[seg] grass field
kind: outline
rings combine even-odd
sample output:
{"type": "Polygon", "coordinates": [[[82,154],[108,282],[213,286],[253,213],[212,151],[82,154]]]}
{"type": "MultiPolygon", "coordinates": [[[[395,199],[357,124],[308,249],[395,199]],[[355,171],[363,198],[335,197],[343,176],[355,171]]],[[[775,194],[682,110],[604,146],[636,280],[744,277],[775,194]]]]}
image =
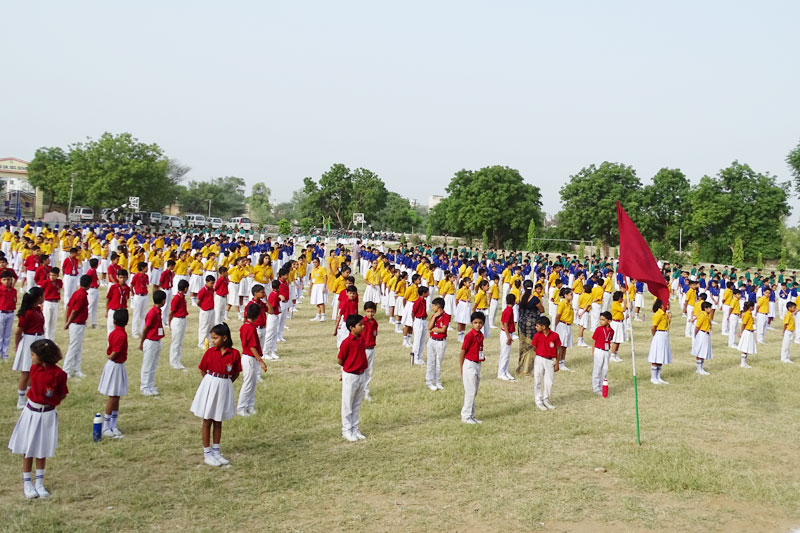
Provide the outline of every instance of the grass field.
{"type": "MultiPolygon", "coordinates": [[[[119,424],[125,438],[91,442],[92,414],[103,409],[105,398],[95,392],[106,353],[105,328],[87,330],[82,367],[88,378],[69,381],[70,394],[59,408],[60,440],[56,456],[48,461],[46,484],[53,497],[48,501],[24,501],[20,483],[21,459],[7,452],[0,465],[1,530],[43,531],[179,530],[332,531],[497,531],[504,530],[583,531],[785,531],[800,524],[799,442],[800,366],[779,363],[780,332],[770,331],[748,371],[739,368],[739,355],[726,347],[716,325],[713,360],[706,365],[712,376],[696,376],[680,316],[673,321],[672,346],[676,361],[662,373],[670,385],[651,386],[646,356],[649,340],[648,322],[636,322],[642,445],[636,446],[630,343],[620,348],[624,363],[611,364],[609,399],[591,394],[591,351],[575,347],[567,353],[572,373],[557,372],[552,399],[558,410],[544,413],[534,407],[531,377],[509,383],[494,379],[499,349],[497,329],[487,343],[487,360],[476,404],[480,427],[461,424],[459,414],[464,395],[457,369],[458,346],[452,331],[443,373],[445,391],[431,392],[424,385],[424,367],[411,367],[399,336],[391,332],[382,312],[371,401],[361,408],[361,428],[368,440],[348,444],[340,434],[340,388],[332,323],[308,322],[313,315],[306,298],[286,334],[288,342],[279,346],[283,361],[270,364],[266,380],[257,387],[257,415],[224,423],[221,449],[233,464],[224,470],[203,465],[199,421],[188,410],[201,376],[195,368],[202,354],[196,347],[197,310],[191,307],[184,362],[190,371],[180,372],[168,367],[168,332],[155,378],[161,397],[140,397],[138,391],[141,356],[132,339],[128,370],[131,394],[122,400],[119,424]]],[[[19,415],[15,409],[17,376],[8,365],[0,368],[0,379],[6,398],[0,405],[0,433],[7,440],[19,415]]],[[[56,341],[66,348],[66,331],[59,329],[56,341]]],[[[511,366],[516,368],[517,350],[514,346],[511,366]]]]}

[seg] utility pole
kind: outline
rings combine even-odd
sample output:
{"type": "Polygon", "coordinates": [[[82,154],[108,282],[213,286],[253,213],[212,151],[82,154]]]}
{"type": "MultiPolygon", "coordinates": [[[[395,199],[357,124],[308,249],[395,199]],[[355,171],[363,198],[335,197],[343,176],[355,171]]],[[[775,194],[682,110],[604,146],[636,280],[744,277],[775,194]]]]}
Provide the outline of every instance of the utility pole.
{"type": "Polygon", "coordinates": [[[77,174],[76,172],[72,172],[71,174],[71,178],[70,193],[68,207],[67,218],[68,223],[69,221],[69,217],[71,213],[71,207],[73,196],[74,181],[77,174]]]}

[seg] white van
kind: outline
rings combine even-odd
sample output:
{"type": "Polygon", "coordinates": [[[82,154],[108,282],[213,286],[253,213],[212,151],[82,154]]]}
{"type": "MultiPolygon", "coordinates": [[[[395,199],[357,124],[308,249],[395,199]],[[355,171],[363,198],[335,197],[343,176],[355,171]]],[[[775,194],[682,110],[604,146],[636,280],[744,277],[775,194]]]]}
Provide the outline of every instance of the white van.
{"type": "Polygon", "coordinates": [[[179,217],[175,216],[163,216],[161,220],[162,225],[164,225],[170,228],[182,228],[182,221],[179,217]]]}
{"type": "Polygon", "coordinates": [[[196,214],[190,214],[185,217],[185,225],[188,227],[206,227],[206,220],[205,216],[196,214]]]}
{"type": "Polygon", "coordinates": [[[149,223],[153,225],[158,225],[161,223],[162,219],[162,214],[158,212],[150,212],[149,215],[149,223]]]}
{"type": "Polygon", "coordinates": [[[231,229],[236,229],[237,227],[246,231],[251,231],[251,222],[249,218],[245,217],[234,217],[228,222],[227,227],[231,229]]]}
{"type": "Polygon", "coordinates": [[[68,218],[68,222],[74,222],[91,221],[94,217],[94,213],[92,209],[87,207],[82,207],[78,206],[78,207],[73,208],[68,218]]]}

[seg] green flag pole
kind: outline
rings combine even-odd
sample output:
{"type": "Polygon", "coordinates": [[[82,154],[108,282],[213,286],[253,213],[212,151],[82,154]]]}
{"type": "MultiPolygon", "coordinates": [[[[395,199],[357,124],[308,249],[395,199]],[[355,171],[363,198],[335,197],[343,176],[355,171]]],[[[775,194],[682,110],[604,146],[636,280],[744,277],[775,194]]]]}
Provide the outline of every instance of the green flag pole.
{"type": "MultiPolygon", "coordinates": [[[[631,319],[629,328],[631,345],[632,367],[634,389],[635,403],[636,431],[637,444],[641,446],[639,413],[638,398],[638,392],[636,368],[635,357],[635,351],[633,331],[633,320],[631,319]]],[[[629,284],[632,281],[628,280],[629,284]]]]}

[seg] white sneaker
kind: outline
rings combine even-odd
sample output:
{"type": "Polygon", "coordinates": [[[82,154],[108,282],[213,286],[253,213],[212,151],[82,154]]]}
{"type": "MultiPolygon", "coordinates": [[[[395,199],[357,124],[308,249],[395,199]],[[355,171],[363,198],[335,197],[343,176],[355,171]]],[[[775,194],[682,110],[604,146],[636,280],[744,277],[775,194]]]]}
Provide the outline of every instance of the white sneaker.
{"type": "Polygon", "coordinates": [[[469,424],[477,424],[477,422],[474,418],[470,418],[468,419],[464,419],[463,418],[462,423],[469,424]]]}
{"type": "Polygon", "coordinates": [[[73,376],[80,379],[87,377],[85,376],[87,375],[80,371],[76,371],[78,372],[73,373],[73,376]]]}
{"type": "Polygon", "coordinates": [[[661,385],[661,382],[656,378],[651,378],[650,382],[655,385],[661,385]]]}
{"type": "Polygon", "coordinates": [[[219,467],[222,465],[213,453],[212,454],[204,455],[204,463],[210,466],[219,467]]]}
{"type": "Polygon", "coordinates": [[[611,356],[610,361],[615,362],[620,362],[624,361],[618,356],[616,355],[612,357],[611,356]]]}
{"type": "Polygon", "coordinates": [[[350,433],[346,434],[343,434],[343,438],[348,441],[351,442],[355,442],[359,439],[354,434],[350,433]]]}
{"type": "Polygon", "coordinates": [[[216,453],[212,452],[212,454],[217,461],[222,465],[229,465],[230,461],[225,458],[222,454],[218,452],[216,453]]]}
{"type": "Polygon", "coordinates": [[[309,320],[310,321],[314,322],[315,321],[319,321],[319,317],[317,315],[316,317],[309,320]]]}
{"type": "Polygon", "coordinates": [[[741,363],[740,366],[742,368],[748,369],[752,367],[749,364],[745,363],[741,363]]]}
{"type": "Polygon", "coordinates": [[[360,432],[361,431],[356,430],[353,434],[358,440],[365,440],[367,437],[360,432]]]}
{"type": "Polygon", "coordinates": [[[115,427],[111,429],[114,435],[114,438],[121,438],[124,436],[123,433],[117,428],[115,427]]]}
{"type": "Polygon", "coordinates": [[[109,438],[115,438],[115,434],[114,434],[113,430],[109,429],[105,429],[102,433],[102,437],[109,438]]]}
{"type": "Polygon", "coordinates": [[[536,403],[536,405],[539,409],[543,411],[547,411],[548,410],[547,407],[543,406],[545,405],[541,403],[536,403]]]}
{"type": "Polygon", "coordinates": [[[186,367],[181,364],[176,365],[172,366],[173,369],[179,370],[183,371],[186,370],[186,367]]]}
{"type": "Polygon", "coordinates": [[[281,360],[280,356],[275,352],[272,352],[270,355],[271,360],[276,361],[277,361],[281,360]]]}
{"type": "Polygon", "coordinates": [[[154,395],[152,391],[152,389],[141,389],[140,392],[141,395],[146,396],[152,396],[154,395]]]}
{"type": "Polygon", "coordinates": [[[513,376],[507,373],[506,376],[507,380],[513,382],[517,381],[516,380],[513,376]]]}
{"type": "Polygon", "coordinates": [[[155,388],[154,387],[149,389],[151,397],[152,396],[157,396],[159,395],[159,391],[155,388]]]}
{"type": "Polygon", "coordinates": [[[497,378],[499,380],[508,381],[508,378],[504,375],[498,375],[497,378]]]}
{"type": "Polygon", "coordinates": [[[559,369],[564,371],[571,372],[573,371],[567,367],[563,362],[560,362],[559,365],[559,369]]]}
{"type": "Polygon", "coordinates": [[[436,386],[437,390],[444,390],[444,388],[441,383],[437,383],[436,386]]]}
{"type": "Polygon", "coordinates": [[[250,416],[250,414],[247,410],[247,409],[242,408],[244,409],[238,409],[236,413],[238,417],[239,416],[246,417],[250,416]]]}
{"type": "Polygon", "coordinates": [[[37,493],[39,498],[47,498],[51,495],[50,494],[43,485],[42,483],[37,483],[34,488],[37,493]]]}
{"type": "Polygon", "coordinates": [[[786,359],[781,361],[784,363],[789,363],[791,364],[795,362],[789,359],[786,359]]]}
{"type": "Polygon", "coordinates": [[[37,490],[31,482],[24,482],[23,491],[24,495],[26,499],[34,499],[39,497],[37,490]]]}
{"type": "Polygon", "coordinates": [[[658,380],[661,383],[659,384],[667,385],[670,383],[666,381],[659,377],[658,380]]]}
{"type": "Polygon", "coordinates": [[[709,375],[711,374],[703,369],[698,369],[697,371],[696,369],[696,374],[701,375],[709,375]]]}
{"type": "Polygon", "coordinates": [[[426,362],[422,359],[415,359],[414,364],[418,366],[421,366],[426,364],[426,362]]]}
{"type": "Polygon", "coordinates": [[[473,417],[471,420],[474,422],[472,423],[478,424],[482,424],[482,421],[477,419],[473,417]]]}
{"type": "Polygon", "coordinates": [[[550,410],[554,410],[557,408],[548,402],[550,401],[548,400],[543,400],[543,402],[542,402],[545,407],[550,410]]]}
{"type": "Polygon", "coordinates": [[[430,384],[427,387],[432,391],[437,391],[438,389],[436,385],[430,384]]]}

